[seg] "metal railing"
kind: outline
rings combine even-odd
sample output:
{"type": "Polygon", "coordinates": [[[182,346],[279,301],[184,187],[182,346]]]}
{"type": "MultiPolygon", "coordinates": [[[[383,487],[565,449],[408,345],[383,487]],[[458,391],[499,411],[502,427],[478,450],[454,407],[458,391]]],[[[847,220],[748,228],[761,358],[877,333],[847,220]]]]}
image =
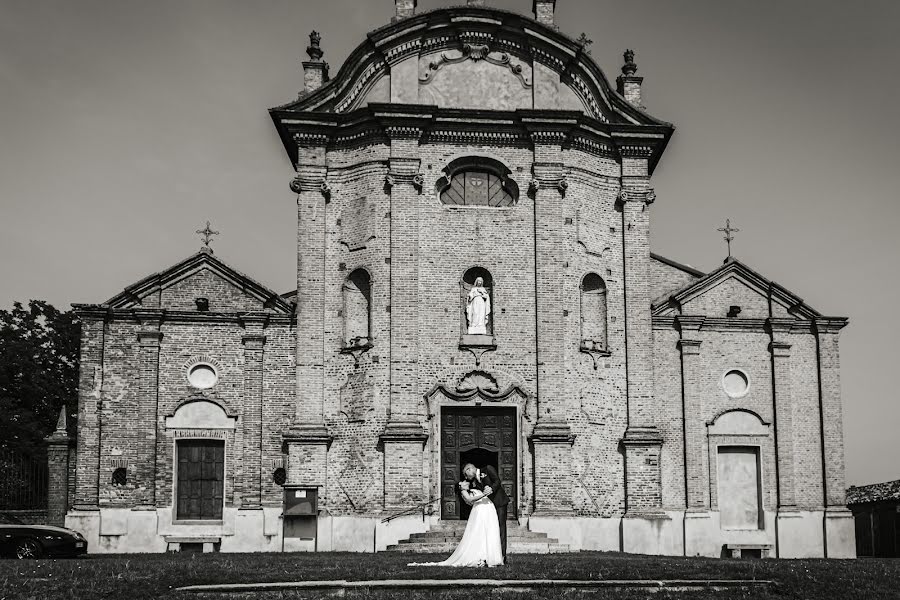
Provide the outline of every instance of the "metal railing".
{"type": "Polygon", "coordinates": [[[421,503],[409,508],[401,510],[386,517],[381,520],[382,523],[386,523],[396,518],[417,512],[417,511],[422,510],[424,515],[424,509],[440,499],[440,497],[435,497],[428,501],[421,503]]]}
{"type": "Polygon", "coordinates": [[[48,480],[48,473],[46,459],[41,459],[10,449],[0,449],[0,509],[11,510],[20,510],[43,509],[47,508],[48,480]]]}

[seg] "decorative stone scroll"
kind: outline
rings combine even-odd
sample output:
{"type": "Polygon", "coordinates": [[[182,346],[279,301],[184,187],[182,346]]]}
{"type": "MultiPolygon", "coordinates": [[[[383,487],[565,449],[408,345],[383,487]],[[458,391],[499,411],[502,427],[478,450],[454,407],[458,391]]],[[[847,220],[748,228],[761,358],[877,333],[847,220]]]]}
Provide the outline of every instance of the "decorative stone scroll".
{"type": "Polygon", "coordinates": [[[532,79],[521,64],[513,61],[512,57],[507,52],[493,52],[488,44],[467,44],[463,45],[461,50],[454,50],[442,52],[436,60],[430,62],[426,72],[420,76],[419,81],[423,84],[427,84],[433,81],[438,72],[446,65],[456,64],[471,60],[475,62],[483,60],[488,63],[506,68],[517,77],[524,88],[532,88],[532,79]]]}

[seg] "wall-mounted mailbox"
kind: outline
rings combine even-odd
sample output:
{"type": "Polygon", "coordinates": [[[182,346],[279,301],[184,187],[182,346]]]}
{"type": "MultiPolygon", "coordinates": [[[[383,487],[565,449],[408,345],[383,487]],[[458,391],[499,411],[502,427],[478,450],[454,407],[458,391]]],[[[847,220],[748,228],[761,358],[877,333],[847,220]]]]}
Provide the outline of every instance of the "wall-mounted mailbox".
{"type": "Polygon", "coordinates": [[[283,542],[285,551],[315,551],[317,543],[318,492],[317,488],[285,487],[284,492],[283,523],[284,527],[283,542]]]}

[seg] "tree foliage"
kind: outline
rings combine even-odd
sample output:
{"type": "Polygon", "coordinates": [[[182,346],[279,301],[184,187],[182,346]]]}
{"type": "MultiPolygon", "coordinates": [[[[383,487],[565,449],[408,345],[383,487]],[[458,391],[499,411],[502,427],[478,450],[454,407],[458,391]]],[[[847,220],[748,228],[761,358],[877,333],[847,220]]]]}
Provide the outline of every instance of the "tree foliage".
{"type": "Polygon", "coordinates": [[[30,300],[26,309],[19,301],[14,303],[12,310],[0,310],[0,432],[0,448],[14,449],[33,455],[43,454],[45,445],[43,439],[54,431],[61,406],[66,408],[70,435],[74,435],[77,412],[78,368],[80,334],[80,326],[73,311],[62,312],[43,300],[30,300]]]}

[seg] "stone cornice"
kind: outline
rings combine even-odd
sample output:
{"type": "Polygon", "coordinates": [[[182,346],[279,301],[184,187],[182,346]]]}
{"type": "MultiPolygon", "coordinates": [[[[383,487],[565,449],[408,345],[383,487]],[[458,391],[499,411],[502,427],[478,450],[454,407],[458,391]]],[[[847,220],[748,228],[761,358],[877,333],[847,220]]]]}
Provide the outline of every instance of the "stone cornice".
{"type": "Polygon", "coordinates": [[[814,324],[815,332],[820,335],[825,334],[837,334],[848,324],[849,320],[845,317],[822,317],[814,320],[814,324]]]}
{"type": "MultiPolygon", "coordinates": [[[[691,323],[690,329],[691,333],[699,331],[751,331],[763,334],[771,334],[771,329],[769,325],[769,319],[761,318],[744,318],[714,317],[690,315],[653,315],[652,320],[652,327],[656,330],[669,330],[682,328],[682,335],[686,335],[683,330],[686,322],[691,323]]],[[[814,333],[814,320],[797,319],[789,321],[789,326],[785,325],[787,333],[794,334],[814,333]]]]}
{"type": "Polygon", "coordinates": [[[418,140],[420,144],[447,143],[526,147],[533,145],[547,145],[571,148],[605,158],[621,159],[622,151],[633,154],[638,147],[650,160],[651,170],[660,156],[672,131],[665,127],[644,127],[637,138],[632,126],[604,123],[575,111],[521,109],[507,112],[452,109],[426,105],[372,104],[346,114],[306,113],[280,115],[278,122],[283,141],[293,164],[297,164],[300,146],[294,139],[308,140],[318,148],[334,149],[383,144],[393,140],[418,140]]]}
{"type": "MultiPolygon", "coordinates": [[[[190,323],[205,324],[234,324],[244,328],[246,321],[247,313],[200,312],[171,310],[158,311],[163,314],[159,324],[186,324],[190,323]]],[[[136,318],[134,309],[113,309],[101,304],[77,304],[75,312],[81,318],[102,319],[106,321],[129,322],[141,326],[141,320],[136,318]]],[[[293,315],[280,313],[265,313],[267,317],[267,326],[293,326],[293,315]]]]}

